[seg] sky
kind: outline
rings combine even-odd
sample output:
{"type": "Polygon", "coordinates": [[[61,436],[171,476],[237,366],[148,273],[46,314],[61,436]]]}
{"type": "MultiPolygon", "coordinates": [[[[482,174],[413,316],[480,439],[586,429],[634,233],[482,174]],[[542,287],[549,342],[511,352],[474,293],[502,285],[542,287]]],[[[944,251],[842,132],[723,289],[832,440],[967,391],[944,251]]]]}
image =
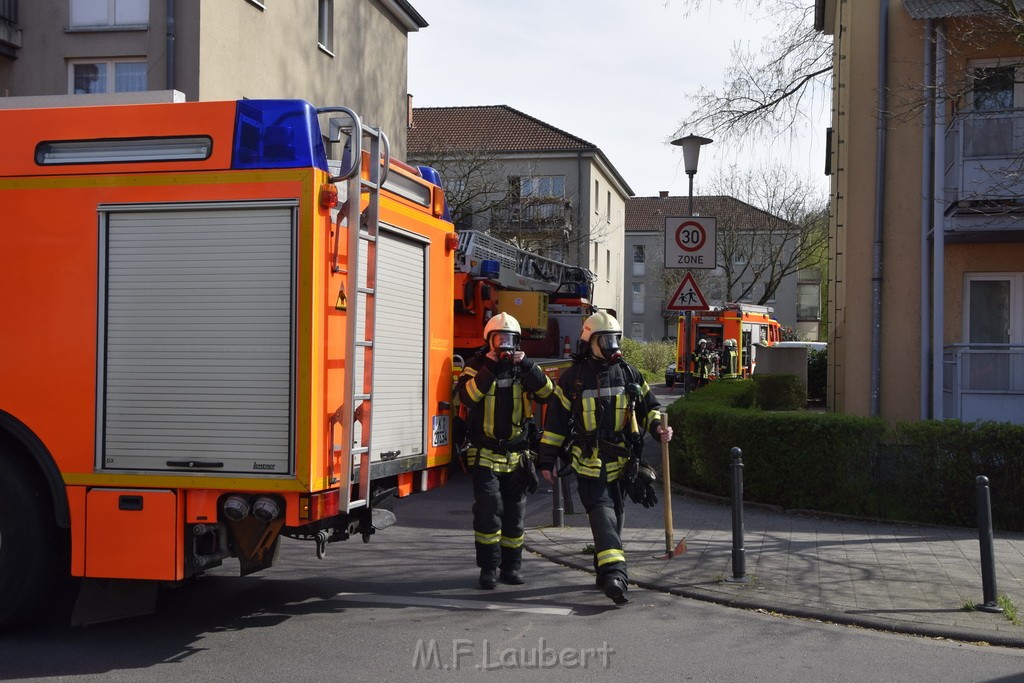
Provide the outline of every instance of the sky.
{"type": "MultiPolygon", "coordinates": [[[[687,196],[688,186],[680,148],[669,145],[681,121],[695,106],[690,97],[702,86],[720,90],[735,41],[743,41],[757,49],[774,25],[734,7],[731,2],[713,2],[687,18],[680,0],[410,0],[430,26],[409,35],[409,88],[415,107],[507,105],[598,146],[637,196],[656,196],[665,189],[673,196],[687,196]]],[[[825,128],[828,124],[828,102],[823,102],[814,113],[815,125],[799,132],[798,139],[763,143],[713,143],[702,148],[693,191],[699,196],[714,174],[735,164],[742,169],[779,163],[828,192],[823,172],[825,128]]],[[[689,130],[681,133],[709,136],[703,131],[689,130]]]]}

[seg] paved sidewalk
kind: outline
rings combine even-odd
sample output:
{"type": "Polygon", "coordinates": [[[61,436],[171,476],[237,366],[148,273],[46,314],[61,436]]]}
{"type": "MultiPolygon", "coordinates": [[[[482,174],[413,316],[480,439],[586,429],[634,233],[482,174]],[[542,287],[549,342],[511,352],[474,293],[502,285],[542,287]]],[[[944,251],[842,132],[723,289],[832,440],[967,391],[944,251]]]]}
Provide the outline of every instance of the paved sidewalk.
{"type": "MultiPolygon", "coordinates": [[[[1024,626],[1014,624],[1004,615],[968,609],[984,601],[977,530],[886,523],[784,511],[747,504],[744,509],[745,583],[732,582],[732,511],[730,503],[685,494],[672,496],[674,543],[686,540],[686,552],[667,560],[663,502],[649,509],[627,502],[624,538],[630,582],[646,588],[728,605],[904,633],[1024,648],[1024,626]]],[[[583,550],[592,541],[588,522],[574,491],[575,514],[565,516],[565,527],[552,527],[551,494],[542,490],[528,499],[526,548],[552,561],[593,572],[592,557],[583,550]]],[[[1024,617],[1024,534],[996,533],[994,549],[998,595],[1007,595],[1024,617]]]]}

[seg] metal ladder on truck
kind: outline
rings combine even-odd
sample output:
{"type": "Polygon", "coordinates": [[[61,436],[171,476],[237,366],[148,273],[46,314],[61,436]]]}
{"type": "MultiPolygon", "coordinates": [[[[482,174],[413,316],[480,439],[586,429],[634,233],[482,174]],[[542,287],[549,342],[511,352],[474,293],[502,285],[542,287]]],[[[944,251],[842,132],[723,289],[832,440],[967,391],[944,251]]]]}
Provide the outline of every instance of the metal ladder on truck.
{"type": "MultiPolygon", "coordinates": [[[[343,162],[339,174],[331,177],[331,183],[341,183],[345,191],[337,217],[335,232],[332,272],[345,275],[343,292],[348,292],[346,306],[345,383],[342,402],[330,419],[330,460],[331,482],[339,485],[339,513],[348,513],[371,506],[370,480],[372,443],[374,342],[375,331],[379,236],[379,199],[391,159],[387,136],[379,129],[363,125],[357,113],[345,107],[318,108],[317,114],[339,112],[347,116],[329,119],[329,142],[342,143],[345,135],[348,139],[345,149],[348,165],[343,162]],[[339,247],[344,227],[347,231],[347,270],[339,265],[339,247]],[[369,163],[365,179],[363,157],[364,140],[367,144],[369,163]],[[340,453],[342,464],[338,475],[333,477],[334,463],[340,453]],[[361,211],[361,198],[364,191],[368,196],[367,208],[361,211]],[[335,431],[341,425],[340,440],[335,431]],[[353,466],[358,457],[358,470],[353,466]],[[354,429],[358,422],[359,434],[354,429]]],[[[372,531],[364,528],[363,536],[366,541],[372,531]]]]}
{"type": "Polygon", "coordinates": [[[504,286],[541,291],[553,291],[563,284],[576,283],[591,285],[596,278],[593,272],[587,269],[562,263],[533,253],[481,232],[465,230],[460,232],[455,267],[458,272],[466,272],[476,277],[481,277],[481,263],[485,260],[498,261],[500,269],[497,279],[504,286]]]}

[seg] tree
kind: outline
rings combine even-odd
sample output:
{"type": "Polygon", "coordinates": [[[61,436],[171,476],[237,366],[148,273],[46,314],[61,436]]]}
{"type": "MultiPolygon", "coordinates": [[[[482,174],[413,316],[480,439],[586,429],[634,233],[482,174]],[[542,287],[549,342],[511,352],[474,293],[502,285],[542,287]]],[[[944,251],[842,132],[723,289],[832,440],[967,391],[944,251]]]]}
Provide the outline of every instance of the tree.
{"type": "Polygon", "coordinates": [[[825,197],[817,195],[811,182],[794,176],[790,170],[779,165],[743,171],[733,167],[718,172],[710,182],[716,194],[739,200],[717,214],[717,268],[713,271],[704,271],[696,278],[706,298],[727,301],[751,301],[762,306],[775,299],[777,289],[785,278],[805,269],[819,267],[826,253],[828,212],[825,197]]]}
{"type": "Polygon", "coordinates": [[[446,151],[429,151],[410,156],[409,163],[429,166],[435,169],[441,176],[450,217],[457,229],[473,229],[477,216],[486,217],[493,207],[504,201],[508,193],[508,179],[500,160],[492,154],[482,150],[467,152],[460,152],[456,155],[446,151]]]}
{"type": "MultiPolygon", "coordinates": [[[[702,86],[692,97],[696,103],[695,110],[680,122],[676,136],[695,129],[724,138],[776,137],[784,134],[795,135],[803,123],[810,123],[808,112],[813,109],[814,100],[829,96],[832,70],[832,38],[814,29],[815,0],[730,0],[734,5],[745,7],[750,13],[779,27],[772,40],[764,42],[760,50],[754,51],[739,42],[733,46],[730,65],[726,71],[721,91],[702,86]]],[[[682,0],[685,14],[691,14],[707,5],[720,4],[726,0],[682,0]]]]}

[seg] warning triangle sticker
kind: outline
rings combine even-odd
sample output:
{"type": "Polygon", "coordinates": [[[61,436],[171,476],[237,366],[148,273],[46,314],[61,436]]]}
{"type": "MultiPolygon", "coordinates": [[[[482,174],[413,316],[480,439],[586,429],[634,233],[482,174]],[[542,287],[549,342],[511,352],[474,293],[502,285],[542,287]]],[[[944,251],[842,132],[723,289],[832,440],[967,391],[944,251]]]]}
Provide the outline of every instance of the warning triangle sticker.
{"type": "Polygon", "coordinates": [[[672,311],[683,311],[704,310],[709,308],[704,297],[696,283],[691,272],[687,271],[675,293],[669,301],[666,309],[672,311]]]}

